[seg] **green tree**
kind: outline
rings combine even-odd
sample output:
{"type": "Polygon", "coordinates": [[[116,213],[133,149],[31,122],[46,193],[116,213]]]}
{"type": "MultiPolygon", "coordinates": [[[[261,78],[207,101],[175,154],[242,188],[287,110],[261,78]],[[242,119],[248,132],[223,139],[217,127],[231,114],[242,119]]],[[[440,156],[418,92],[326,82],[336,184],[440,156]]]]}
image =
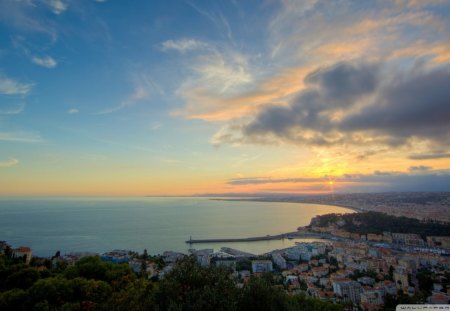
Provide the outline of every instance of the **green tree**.
{"type": "Polygon", "coordinates": [[[62,305],[66,302],[74,300],[74,291],[72,285],[70,281],[59,276],[40,280],[35,283],[28,291],[29,304],[33,306],[42,301],[46,300],[50,306],[58,307],[62,305]]]}
{"type": "Polygon", "coordinates": [[[109,300],[105,305],[106,310],[125,311],[134,310],[138,311],[151,310],[155,310],[157,305],[155,298],[158,288],[157,284],[144,279],[139,279],[133,282],[132,282],[124,289],[120,291],[114,291],[111,296],[109,300]]]}
{"type": "Polygon", "coordinates": [[[188,257],[177,263],[175,269],[167,274],[164,279],[160,282],[160,289],[157,296],[158,303],[161,310],[236,310],[237,290],[235,283],[230,277],[230,272],[224,268],[211,266],[207,268],[203,268],[198,265],[193,257],[188,257]]]}
{"type": "Polygon", "coordinates": [[[39,272],[34,268],[28,267],[21,269],[11,274],[10,274],[6,280],[6,287],[9,288],[17,288],[26,289],[33,285],[39,278],[40,276],[39,272]]]}
{"type": "Polygon", "coordinates": [[[301,295],[296,295],[289,297],[290,303],[290,310],[316,311],[343,311],[344,307],[339,304],[334,304],[330,302],[321,301],[316,299],[308,298],[304,295],[300,294],[301,295]]]}
{"type": "Polygon", "coordinates": [[[148,258],[148,254],[147,249],[144,249],[144,251],[142,257],[143,260],[147,260],[148,258]]]}
{"type": "Polygon", "coordinates": [[[88,279],[92,279],[105,281],[114,287],[125,287],[128,283],[136,278],[134,273],[126,263],[120,264],[114,264],[102,261],[99,257],[85,257],[80,260],[73,266],[68,267],[63,274],[66,278],[71,279],[78,277],[82,277],[88,279]]]}
{"type": "Polygon", "coordinates": [[[289,303],[287,294],[282,289],[274,287],[274,285],[268,277],[252,277],[247,285],[243,289],[239,304],[239,310],[289,310],[289,303]]]}
{"type": "Polygon", "coordinates": [[[0,310],[27,310],[27,309],[24,304],[24,302],[27,298],[27,293],[25,290],[21,289],[13,289],[8,291],[2,292],[0,292],[0,310]]]}
{"type": "Polygon", "coordinates": [[[426,269],[419,271],[416,276],[419,283],[419,287],[421,291],[426,291],[424,292],[430,293],[433,287],[433,283],[434,283],[432,276],[432,272],[430,270],[426,269]]]}

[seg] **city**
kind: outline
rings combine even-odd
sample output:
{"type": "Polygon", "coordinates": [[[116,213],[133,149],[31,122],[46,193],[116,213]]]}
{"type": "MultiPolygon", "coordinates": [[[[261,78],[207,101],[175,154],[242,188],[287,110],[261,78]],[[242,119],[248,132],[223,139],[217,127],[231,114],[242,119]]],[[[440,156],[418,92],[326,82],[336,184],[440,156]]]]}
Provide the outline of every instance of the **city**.
{"type": "MultiPolygon", "coordinates": [[[[116,250],[102,254],[75,252],[62,255],[58,252],[51,259],[51,267],[73,265],[84,257],[99,256],[102,261],[118,264],[126,264],[138,275],[143,275],[150,280],[157,282],[164,279],[172,271],[188,256],[194,259],[199,267],[225,267],[239,288],[244,288],[251,278],[269,275],[274,281],[274,285],[290,295],[301,295],[329,303],[341,305],[347,310],[383,310],[398,303],[446,304],[450,303],[450,236],[446,235],[422,237],[418,234],[412,233],[384,232],[380,234],[372,233],[362,234],[346,231],[344,218],[353,216],[352,223],[358,222],[354,219],[355,214],[338,215],[330,214],[312,218],[310,225],[299,228],[297,234],[313,233],[325,240],[313,242],[296,242],[295,246],[258,255],[223,246],[218,253],[211,249],[190,249],[189,254],[167,251],[159,255],[149,256],[146,249],[143,254],[127,250],[116,250]]],[[[12,248],[5,242],[0,242],[0,250],[4,256],[23,258],[25,263],[29,265],[32,260],[32,250],[27,247],[12,248]]],[[[389,217],[372,212],[368,217],[389,217]]],[[[441,223],[446,233],[450,228],[448,224],[441,223]]],[[[293,231],[290,236],[285,238],[298,238],[293,231]]]]}

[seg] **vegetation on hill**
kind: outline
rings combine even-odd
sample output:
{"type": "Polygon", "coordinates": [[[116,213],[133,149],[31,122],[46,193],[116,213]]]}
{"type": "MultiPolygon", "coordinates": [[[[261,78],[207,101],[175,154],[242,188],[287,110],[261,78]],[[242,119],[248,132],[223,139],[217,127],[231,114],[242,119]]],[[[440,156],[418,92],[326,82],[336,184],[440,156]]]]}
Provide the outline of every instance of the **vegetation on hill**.
{"type": "Polygon", "coordinates": [[[325,227],[334,225],[349,232],[354,233],[366,234],[368,233],[381,234],[386,231],[400,233],[413,233],[421,235],[422,237],[429,236],[450,236],[450,223],[442,223],[431,220],[422,221],[411,218],[394,216],[378,212],[365,212],[363,213],[339,214],[328,214],[315,217],[311,222],[310,226],[315,225],[313,226],[325,227]]]}
{"type": "Polygon", "coordinates": [[[160,281],[151,281],[134,273],[127,264],[113,264],[101,261],[98,257],[85,257],[72,266],[58,265],[52,268],[50,260],[35,259],[29,267],[19,260],[0,255],[0,310],[124,310],[128,311],[137,310],[342,310],[342,306],[309,298],[302,295],[289,295],[275,285],[271,275],[251,279],[243,288],[239,288],[235,279],[231,277],[231,271],[218,267],[200,267],[191,256],[178,263],[176,267],[160,281]]]}

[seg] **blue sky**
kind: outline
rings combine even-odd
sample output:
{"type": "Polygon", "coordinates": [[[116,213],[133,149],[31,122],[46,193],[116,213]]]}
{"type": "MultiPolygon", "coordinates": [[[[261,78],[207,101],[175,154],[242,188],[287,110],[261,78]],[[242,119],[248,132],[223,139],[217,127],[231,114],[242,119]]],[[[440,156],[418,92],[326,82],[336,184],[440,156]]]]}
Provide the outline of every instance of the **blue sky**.
{"type": "Polygon", "coordinates": [[[0,4],[0,195],[151,195],[246,192],[326,193],[330,191],[425,190],[450,190],[449,166],[450,150],[450,98],[445,86],[450,76],[449,2],[407,0],[385,1],[277,1],[129,1],[6,0],[0,4]],[[331,190],[329,180],[335,182],[331,190]]]}

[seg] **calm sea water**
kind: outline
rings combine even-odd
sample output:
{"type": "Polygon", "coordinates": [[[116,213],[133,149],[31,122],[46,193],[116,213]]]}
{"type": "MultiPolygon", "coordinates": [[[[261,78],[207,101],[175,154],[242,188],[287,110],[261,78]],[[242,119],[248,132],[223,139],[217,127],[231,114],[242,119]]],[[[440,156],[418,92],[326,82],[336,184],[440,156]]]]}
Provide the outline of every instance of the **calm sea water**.
{"type": "MultiPolygon", "coordinates": [[[[150,254],[161,253],[166,250],[186,252],[190,246],[184,242],[190,238],[225,238],[258,236],[293,231],[299,226],[307,225],[315,215],[330,213],[348,213],[353,211],[345,208],[325,205],[292,203],[276,203],[233,201],[219,201],[206,198],[141,198],[39,198],[17,199],[6,198],[0,199],[0,240],[5,240],[13,246],[30,246],[35,254],[41,256],[53,255],[58,249],[62,252],[81,251],[103,252],[115,249],[127,249],[141,252],[146,248],[150,254]]],[[[275,249],[284,248],[294,245],[294,239],[281,241],[269,241],[238,243],[208,244],[197,244],[191,247],[199,248],[214,248],[217,252],[223,245],[259,254],[275,249]]]]}

